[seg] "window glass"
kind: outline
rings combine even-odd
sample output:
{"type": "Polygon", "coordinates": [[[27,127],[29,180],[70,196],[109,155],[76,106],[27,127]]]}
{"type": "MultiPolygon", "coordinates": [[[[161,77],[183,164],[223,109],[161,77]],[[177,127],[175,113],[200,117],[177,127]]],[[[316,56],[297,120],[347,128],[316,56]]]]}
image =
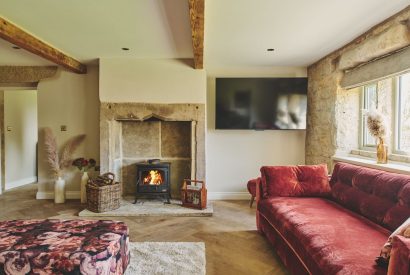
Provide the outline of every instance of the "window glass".
{"type": "MultiPolygon", "coordinates": [[[[368,85],[364,87],[364,102],[363,100],[364,105],[363,107],[365,112],[376,109],[377,107],[377,84],[371,84],[373,85],[368,85]]],[[[363,116],[363,146],[366,147],[372,147],[376,146],[376,138],[373,137],[370,133],[367,126],[366,116],[363,116]]]]}
{"type": "Polygon", "coordinates": [[[408,73],[399,77],[398,84],[398,109],[397,107],[398,115],[397,113],[398,121],[398,134],[397,141],[398,139],[397,148],[398,151],[410,153],[410,73],[408,73]]]}

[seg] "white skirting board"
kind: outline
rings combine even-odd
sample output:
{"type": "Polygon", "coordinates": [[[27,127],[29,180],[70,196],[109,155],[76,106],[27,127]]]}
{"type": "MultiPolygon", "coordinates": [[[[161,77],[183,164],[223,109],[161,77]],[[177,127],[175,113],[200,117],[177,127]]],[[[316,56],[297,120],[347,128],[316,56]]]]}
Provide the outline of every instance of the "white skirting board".
{"type": "MultiPolygon", "coordinates": [[[[249,200],[251,195],[247,192],[208,192],[207,196],[209,201],[210,200],[249,200]]],[[[36,195],[36,199],[54,199],[54,192],[42,192],[38,191],[36,195]]],[[[80,191],[66,191],[66,199],[80,199],[80,191]]]]}
{"type": "MultiPolygon", "coordinates": [[[[50,191],[48,192],[42,191],[38,191],[36,194],[36,199],[54,199],[54,192],[50,191]]],[[[80,199],[80,191],[65,191],[66,199],[80,199]]]]}
{"type": "Polygon", "coordinates": [[[29,184],[37,182],[37,177],[31,177],[27,178],[11,182],[5,184],[5,190],[8,190],[19,187],[29,184]]]}
{"type": "Polygon", "coordinates": [[[249,200],[251,196],[250,195],[248,192],[208,192],[207,197],[208,200],[249,200]]]}

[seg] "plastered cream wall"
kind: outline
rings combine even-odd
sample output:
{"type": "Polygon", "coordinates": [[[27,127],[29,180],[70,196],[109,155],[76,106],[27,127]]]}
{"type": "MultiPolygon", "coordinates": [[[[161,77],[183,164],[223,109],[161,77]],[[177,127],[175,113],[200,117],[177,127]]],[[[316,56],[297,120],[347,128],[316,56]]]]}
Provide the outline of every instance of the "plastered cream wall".
{"type": "MultiPolygon", "coordinates": [[[[41,81],[38,86],[38,112],[39,134],[39,182],[37,198],[53,198],[53,179],[50,175],[48,166],[45,160],[43,132],[44,127],[50,127],[54,132],[57,138],[57,141],[60,146],[73,136],[81,134],[86,134],[86,140],[76,153],[75,157],[83,156],[83,157],[99,159],[99,110],[98,87],[99,72],[98,67],[88,66],[88,70],[87,74],[75,74],[59,68],[57,74],[52,78],[41,81]],[[67,131],[60,131],[60,125],[67,125],[67,131]]],[[[79,198],[80,182],[80,172],[72,167],[65,171],[66,187],[66,198],[79,198]]]]}
{"type": "Polygon", "coordinates": [[[260,175],[259,168],[264,165],[296,165],[305,163],[305,130],[268,130],[264,131],[244,130],[215,130],[215,77],[306,77],[306,68],[298,67],[254,68],[212,68],[208,70],[207,89],[207,108],[208,118],[207,145],[207,174],[208,188],[211,199],[249,199],[249,194],[246,190],[246,184],[249,179],[255,178],[260,175]]]}
{"type": "Polygon", "coordinates": [[[194,70],[185,60],[167,59],[157,59],[159,60],[148,59],[112,58],[112,59],[100,59],[100,100],[103,102],[127,102],[150,103],[205,103],[206,99],[206,74],[204,70],[194,70]]]}
{"type": "Polygon", "coordinates": [[[4,93],[4,104],[5,148],[5,188],[9,189],[27,184],[32,183],[37,181],[37,165],[36,167],[37,157],[36,150],[37,144],[37,91],[33,90],[6,90],[4,93]]]}

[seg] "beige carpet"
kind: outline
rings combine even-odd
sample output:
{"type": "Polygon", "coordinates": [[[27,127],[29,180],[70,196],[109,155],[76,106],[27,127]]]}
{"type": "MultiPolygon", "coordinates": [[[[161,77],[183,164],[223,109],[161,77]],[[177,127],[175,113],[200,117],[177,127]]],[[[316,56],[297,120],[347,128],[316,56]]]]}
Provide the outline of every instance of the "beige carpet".
{"type": "Polygon", "coordinates": [[[135,242],[130,244],[131,260],[126,272],[125,275],[137,275],[141,274],[148,275],[172,274],[185,275],[206,275],[206,268],[205,245],[203,242],[135,242]]]}
{"type": "Polygon", "coordinates": [[[208,202],[207,208],[203,210],[192,209],[183,207],[181,205],[181,201],[175,200],[171,200],[171,204],[165,204],[159,200],[141,200],[136,203],[138,204],[133,204],[133,198],[126,198],[121,203],[121,207],[115,210],[102,213],[95,213],[86,209],[80,212],[79,215],[81,217],[109,217],[124,216],[128,217],[133,216],[180,216],[184,217],[189,216],[212,216],[213,212],[213,207],[211,202],[208,202]]]}

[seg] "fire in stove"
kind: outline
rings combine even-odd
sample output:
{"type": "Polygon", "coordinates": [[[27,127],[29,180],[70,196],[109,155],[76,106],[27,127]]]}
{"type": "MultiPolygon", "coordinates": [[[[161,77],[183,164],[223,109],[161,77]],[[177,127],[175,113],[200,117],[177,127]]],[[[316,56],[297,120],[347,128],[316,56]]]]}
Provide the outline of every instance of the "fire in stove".
{"type": "Polygon", "coordinates": [[[143,180],[144,184],[155,185],[160,185],[163,183],[163,179],[161,174],[160,171],[156,170],[150,170],[148,174],[145,176],[143,180]]]}

